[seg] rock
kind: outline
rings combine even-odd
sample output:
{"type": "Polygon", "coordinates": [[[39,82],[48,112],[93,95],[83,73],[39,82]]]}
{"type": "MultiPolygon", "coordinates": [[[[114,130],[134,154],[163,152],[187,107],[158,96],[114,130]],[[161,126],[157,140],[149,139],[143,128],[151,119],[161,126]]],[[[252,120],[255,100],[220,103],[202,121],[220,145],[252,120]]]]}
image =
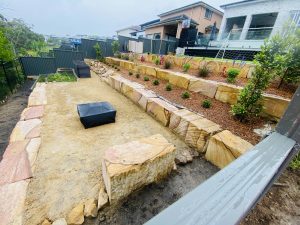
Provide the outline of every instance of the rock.
{"type": "Polygon", "coordinates": [[[217,166],[222,169],[223,168],[228,165],[228,164],[253,147],[253,145],[239,137],[233,134],[229,131],[225,130],[221,132],[214,135],[210,138],[205,156],[205,158],[213,164],[217,166]]]}
{"type": "Polygon", "coordinates": [[[157,74],[156,68],[154,67],[143,65],[138,65],[137,68],[137,72],[143,75],[148,75],[156,77],[156,72],[157,74]]]}
{"type": "Polygon", "coordinates": [[[139,89],[144,89],[144,86],[137,83],[128,81],[124,81],[121,86],[121,93],[123,94],[134,102],[137,103],[141,97],[141,93],[140,95],[139,89]]]}
{"type": "Polygon", "coordinates": [[[190,81],[192,78],[192,76],[186,74],[173,72],[171,72],[168,74],[169,82],[170,83],[178,87],[185,88],[183,89],[188,89],[190,81]]]}
{"type": "Polygon", "coordinates": [[[134,67],[134,63],[133,62],[125,61],[121,60],[123,61],[120,61],[120,66],[125,69],[129,71],[133,71],[135,66],[134,67]]]}
{"type": "Polygon", "coordinates": [[[90,199],[86,201],[84,207],[84,216],[87,217],[97,217],[98,210],[97,207],[97,201],[94,199],[90,199]]]}
{"type": "Polygon", "coordinates": [[[23,151],[25,151],[27,146],[30,141],[29,139],[26,139],[22,141],[18,141],[9,143],[9,144],[6,149],[3,155],[3,158],[12,157],[19,154],[23,151]]]}
{"type": "Polygon", "coordinates": [[[22,219],[23,217],[24,204],[25,202],[27,189],[29,181],[18,181],[20,182],[15,182],[10,184],[0,185],[0,215],[1,221],[0,219],[0,224],[6,225],[10,224],[15,225],[22,225],[23,223],[22,219]]]}
{"type": "Polygon", "coordinates": [[[115,89],[120,92],[121,92],[122,83],[125,82],[126,78],[125,80],[122,76],[119,75],[115,75],[110,77],[111,80],[109,82],[110,85],[115,89]]]}
{"type": "Polygon", "coordinates": [[[65,219],[63,218],[61,218],[56,220],[51,224],[54,225],[68,225],[65,219]]]}
{"type": "Polygon", "coordinates": [[[261,137],[265,137],[267,135],[271,133],[274,128],[271,128],[273,127],[269,124],[265,124],[262,128],[254,129],[253,131],[261,137]]]}
{"type": "Polygon", "coordinates": [[[185,165],[183,164],[189,163],[193,161],[193,157],[192,156],[188,150],[181,150],[180,152],[176,154],[175,161],[176,164],[185,165]]]}
{"type": "Polygon", "coordinates": [[[268,94],[264,94],[263,97],[263,104],[264,108],[263,109],[264,113],[265,113],[274,118],[278,121],[283,115],[287,108],[290,102],[290,100],[281,97],[268,94]]]}
{"type": "Polygon", "coordinates": [[[150,98],[152,99],[148,99],[147,109],[147,113],[149,114],[159,121],[165,126],[168,126],[170,119],[170,117],[171,113],[178,110],[176,107],[161,99],[157,98],[150,98]]]}
{"type": "Polygon", "coordinates": [[[74,207],[68,215],[67,220],[68,225],[78,225],[83,224],[84,220],[84,205],[82,204],[77,205],[75,208],[74,207]]]}
{"type": "Polygon", "coordinates": [[[47,103],[47,99],[45,85],[47,84],[38,84],[34,89],[30,95],[28,99],[28,107],[44,105],[48,104],[47,103]]]}
{"type": "Polygon", "coordinates": [[[42,223],[41,225],[51,225],[51,222],[49,220],[45,219],[42,223]]]}
{"type": "Polygon", "coordinates": [[[151,98],[155,98],[158,96],[155,93],[149,90],[145,90],[139,89],[138,91],[141,95],[140,99],[138,101],[138,105],[139,105],[146,111],[147,111],[147,107],[149,99],[151,98]]]}
{"type": "Polygon", "coordinates": [[[173,168],[175,156],[175,147],[167,141],[164,137],[159,134],[147,138],[143,138],[139,140],[130,142],[122,145],[116,145],[105,151],[105,155],[102,161],[102,174],[110,202],[116,202],[124,198],[134,191],[141,188],[146,185],[160,180],[169,174],[173,168]]]}
{"type": "Polygon", "coordinates": [[[169,81],[169,73],[170,75],[171,71],[161,69],[157,69],[156,76],[159,80],[160,79],[164,80],[169,81]]]}
{"type": "Polygon", "coordinates": [[[220,101],[225,103],[234,104],[237,102],[240,91],[243,88],[233,85],[231,85],[223,83],[224,84],[219,84],[215,97],[215,99],[219,100],[220,101]]]}
{"type": "Polygon", "coordinates": [[[26,120],[35,119],[39,119],[43,116],[44,110],[44,106],[35,106],[33,107],[25,108],[22,113],[21,116],[20,120],[26,120]]]}
{"type": "Polygon", "coordinates": [[[185,141],[189,146],[194,148],[198,151],[202,153],[205,152],[205,145],[209,137],[217,132],[221,131],[221,129],[219,125],[205,118],[204,118],[196,120],[190,121],[185,139],[185,141]]]}
{"type": "Polygon", "coordinates": [[[104,189],[105,188],[100,188],[98,199],[98,210],[102,208],[107,204],[108,204],[108,196],[104,189]]]}
{"type": "Polygon", "coordinates": [[[35,166],[35,164],[34,166],[38,154],[39,148],[41,144],[41,138],[35,138],[31,139],[26,148],[26,150],[28,157],[29,162],[31,167],[31,171],[34,172],[35,166]]]}
{"type": "Polygon", "coordinates": [[[178,110],[171,113],[169,127],[173,132],[177,134],[183,139],[185,139],[188,127],[190,122],[199,119],[203,118],[202,117],[186,109],[180,109],[182,110],[178,110]]]}
{"type": "Polygon", "coordinates": [[[214,98],[217,91],[218,86],[218,82],[207,80],[196,78],[192,78],[190,81],[188,89],[190,91],[200,93],[211,98],[214,98]]]}
{"type": "Polygon", "coordinates": [[[10,142],[21,141],[22,141],[25,139],[27,139],[37,137],[40,135],[40,127],[41,123],[42,123],[40,119],[30,119],[32,120],[20,121],[18,122],[15,127],[10,137],[10,142]]]}

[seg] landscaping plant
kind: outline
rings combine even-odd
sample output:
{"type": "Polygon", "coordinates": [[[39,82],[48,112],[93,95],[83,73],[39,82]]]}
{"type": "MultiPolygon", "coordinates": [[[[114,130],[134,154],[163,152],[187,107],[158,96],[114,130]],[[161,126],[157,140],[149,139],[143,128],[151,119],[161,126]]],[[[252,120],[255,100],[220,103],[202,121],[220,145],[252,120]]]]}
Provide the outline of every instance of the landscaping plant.
{"type": "Polygon", "coordinates": [[[145,76],[144,79],[144,81],[149,81],[150,80],[149,77],[145,76]]]}
{"type": "Polygon", "coordinates": [[[183,92],[181,96],[183,99],[187,99],[190,98],[190,93],[186,91],[184,92],[183,92]]]}
{"type": "Polygon", "coordinates": [[[203,99],[202,106],[204,108],[210,108],[211,106],[211,101],[207,99],[205,99],[204,101],[203,99]]]}
{"type": "Polygon", "coordinates": [[[165,88],[166,91],[172,91],[172,85],[171,84],[167,84],[165,88]]]}
{"type": "Polygon", "coordinates": [[[159,85],[160,81],[159,83],[159,80],[155,80],[152,82],[154,83],[152,84],[156,86],[159,85]]]}
{"type": "Polygon", "coordinates": [[[164,68],[166,69],[170,69],[171,67],[171,62],[167,60],[164,62],[164,68]]]}
{"type": "Polygon", "coordinates": [[[238,69],[234,68],[230,68],[229,70],[228,68],[227,75],[227,82],[230,83],[235,83],[237,75],[238,76],[240,72],[238,69]]]}
{"type": "Polygon", "coordinates": [[[188,72],[189,68],[190,70],[191,65],[189,63],[185,63],[183,66],[183,70],[184,72],[188,72]]]}
{"type": "Polygon", "coordinates": [[[136,76],[136,78],[140,78],[140,74],[138,73],[134,76],[136,76]]]}
{"type": "Polygon", "coordinates": [[[300,169],[300,153],[298,153],[291,162],[290,165],[291,168],[295,170],[298,169],[300,169]]]}
{"type": "Polygon", "coordinates": [[[199,75],[201,77],[206,77],[210,74],[210,70],[207,66],[207,65],[202,66],[204,67],[199,68],[198,76],[199,75]]]}
{"type": "Polygon", "coordinates": [[[120,45],[119,41],[115,40],[111,43],[113,53],[116,57],[117,54],[119,54],[120,45]]]}
{"type": "Polygon", "coordinates": [[[159,58],[155,58],[154,61],[155,65],[159,65],[160,63],[160,59],[159,58]]]}
{"type": "Polygon", "coordinates": [[[102,54],[102,50],[100,45],[98,44],[100,43],[96,43],[94,46],[94,47],[96,54],[96,59],[100,61],[105,61],[103,60],[104,58],[102,54]]]}
{"type": "Polygon", "coordinates": [[[134,74],[131,72],[128,73],[130,76],[134,74]]]}
{"type": "Polygon", "coordinates": [[[64,73],[54,73],[56,74],[52,74],[48,75],[47,80],[49,82],[72,82],[76,81],[76,77],[72,74],[64,73]]]}

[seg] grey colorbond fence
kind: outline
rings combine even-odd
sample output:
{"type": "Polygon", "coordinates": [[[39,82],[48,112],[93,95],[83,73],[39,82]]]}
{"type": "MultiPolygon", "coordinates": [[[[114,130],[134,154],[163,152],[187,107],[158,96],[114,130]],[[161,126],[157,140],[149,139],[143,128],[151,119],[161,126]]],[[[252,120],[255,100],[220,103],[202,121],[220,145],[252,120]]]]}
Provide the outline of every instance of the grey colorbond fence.
{"type": "Polygon", "coordinates": [[[104,41],[85,39],[81,39],[81,44],[78,49],[83,53],[83,57],[86,58],[92,59],[96,59],[96,52],[94,48],[94,46],[98,43],[100,46],[102,50],[102,53],[104,57],[112,56],[113,55],[111,46],[112,40],[102,40],[104,41]]]}
{"type": "Polygon", "coordinates": [[[55,58],[53,57],[20,57],[20,61],[23,67],[23,71],[25,75],[35,75],[44,74],[55,73],[57,68],[56,65],[55,58]]]}
{"type": "Polygon", "coordinates": [[[120,36],[118,36],[118,39],[120,43],[120,51],[127,52],[128,50],[128,45],[130,40],[139,42],[143,42],[143,53],[147,53],[147,52],[155,54],[168,54],[168,52],[175,52],[176,49],[178,45],[178,41],[161,40],[157,40],[145,38],[141,37],[137,39],[128,37],[120,36]]]}
{"type": "Polygon", "coordinates": [[[66,50],[54,50],[54,56],[57,68],[74,68],[74,64],[73,61],[75,60],[79,60],[83,61],[84,59],[83,54],[82,52],[78,52],[66,50]]]}

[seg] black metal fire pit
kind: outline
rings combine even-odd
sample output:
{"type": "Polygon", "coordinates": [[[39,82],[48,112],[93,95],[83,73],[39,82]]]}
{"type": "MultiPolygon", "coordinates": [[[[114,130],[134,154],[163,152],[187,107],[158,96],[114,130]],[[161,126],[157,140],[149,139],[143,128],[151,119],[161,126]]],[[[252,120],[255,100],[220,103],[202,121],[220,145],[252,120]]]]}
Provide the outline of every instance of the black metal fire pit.
{"type": "Polygon", "coordinates": [[[97,126],[115,122],[116,111],[110,103],[106,102],[95,102],[97,103],[93,103],[81,104],[77,105],[77,110],[81,121],[85,128],[89,128],[97,126]]]}

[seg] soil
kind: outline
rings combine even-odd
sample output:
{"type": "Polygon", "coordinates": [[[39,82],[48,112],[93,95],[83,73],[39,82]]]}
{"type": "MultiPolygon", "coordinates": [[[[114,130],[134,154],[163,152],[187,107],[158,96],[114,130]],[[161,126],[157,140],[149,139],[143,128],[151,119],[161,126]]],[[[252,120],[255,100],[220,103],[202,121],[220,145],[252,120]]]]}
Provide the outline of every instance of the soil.
{"type": "Polygon", "coordinates": [[[6,102],[0,105],[0,128],[1,126],[0,133],[0,161],[2,158],[2,156],[8,144],[10,135],[17,122],[19,121],[21,112],[27,107],[28,96],[29,96],[31,92],[31,88],[35,81],[31,79],[27,79],[23,85],[13,94],[9,96],[6,102]]]}
{"type": "Polygon", "coordinates": [[[248,122],[243,123],[233,117],[230,112],[231,108],[230,104],[223,103],[213,98],[210,98],[199,93],[190,92],[190,98],[186,99],[181,98],[182,93],[186,91],[185,89],[177,87],[173,85],[172,87],[172,91],[166,91],[165,89],[167,82],[163,80],[158,79],[160,83],[159,85],[155,86],[151,83],[157,78],[151,76],[147,76],[151,79],[148,81],[144,81],[143,76],[137,79],[135,75],[129,75],[127,70],[121,69],[120,71],[123,76],[130,80],[134,81],[143,85],[148,89],[152,90],[166,99],[172,102],[183,106],[191,110],[201,114],[208,119],[222,126],[222,128],[228,130],[253,144],[259,143],[261,137],[252,130],[262,128],[265,124],[269,122],[268,120],[260,117],[258,117],[248,122]],[[205,99],[209,99],[212,103],[211,108],[207,109],[202,107],[201,104],[205,99]]]}
{"type": "MultiPolygon", "coordinates": [[[[274,82],[270,84],[270,85],[265,91],[265,93],[270,94],[277,95],[286,98],[292,98],[292,97],[295,92],[297,88],[297,86],[289,84],[283,83],[280,88],[276,88],[278,87],[278,82],[274,82]]],[[[220,82],[224,82],[227,83],[226,78],[220,74],[211,73],[208,77],[200,77],[207,80],[212,80],[220,82]]],[[[247,78],[237,78],[236,81],[235,85],[241,86],[245,86],[247,84],[248,80],[247,78]]],[[[191,69],[186,73],[193,76],[198,76],[198,70],[194,69],[191,69]]],[[[152,63],[148,62],[144,62],[141,64],[145,64],[151,66],[157,67],[163,69],[163,65],[156,65],[152,63]]],[[[181,68],[174,66],[170,69],[172,71],[179,72],[183,73],[182,68],[181,68]]]]}

